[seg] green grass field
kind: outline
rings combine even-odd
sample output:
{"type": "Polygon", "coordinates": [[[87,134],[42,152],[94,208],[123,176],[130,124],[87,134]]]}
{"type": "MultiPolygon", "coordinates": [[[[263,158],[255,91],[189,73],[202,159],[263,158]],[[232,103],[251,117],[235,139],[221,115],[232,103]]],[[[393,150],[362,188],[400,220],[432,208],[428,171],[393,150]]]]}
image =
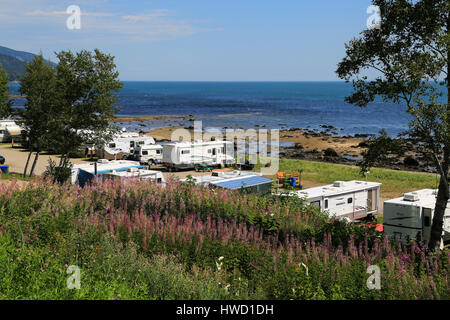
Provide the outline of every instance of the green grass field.
{"type": "MultiPolygon", "coordinates": [[[[355,166],[342,165],[322,162],[316,162],[292,159],[280,159],[280,171],[292,174],[303,169],[302,182],[307,185],[317,185],[333,183],[334,181],[365,180],[365,177],[360,172],[360,168],[355,166]]],[[[378,182],[382,183],[381,192],[383,198],[391,198],[401,196],[403,193],[428,188],[437,188],[438,182],[438,176],[433,174],[415,172],[397,171],[388,169],[372,168],[367,177],[368,181],[378,182]]]]}

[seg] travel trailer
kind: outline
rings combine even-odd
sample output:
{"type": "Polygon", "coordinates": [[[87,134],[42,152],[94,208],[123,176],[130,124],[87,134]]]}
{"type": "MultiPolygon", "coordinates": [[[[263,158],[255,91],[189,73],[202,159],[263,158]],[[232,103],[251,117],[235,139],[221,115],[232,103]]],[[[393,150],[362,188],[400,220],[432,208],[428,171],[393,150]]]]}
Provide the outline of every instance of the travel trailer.
{"type": "Polygon", "coordinates": [[[139,145],[135,147],[133,155],[133,159],[140,162],[142,164],[156,164],[161,162],[163,158],[162,154],[163,152],[163,147],[160,145],[155,144],[151,145],[139,145]]]}
{"type": "MultiPolygon", "coordinates": [[[[389,200],[384,202],[383,213],[383,221],[384,231],[390,238],[400,240],[405,243],[414,240],[421,243],[427,243],[430,238],[432,224],[437,194],[437,190],[427,189],[404,194],[403,197],[389,200]]],[[[447,203],[447,208],[445,212],[442,239],[443,244],[448,244],[450,241],[450,207],[447,203]]]]}
{"type": "Polygon", "coordinates": [[[323,211],[341,219],[346,218],[352,221],[362,219],[368,217],[372,217],[379,212],[380,200],[380,189],[381,183],[358,181],[345,182],[341,181],[337,181],[330,185],[321,186],[290,193],[289,195],[295,195],[306,200],[306,202],[319,208],[323,211]]]}
{"type": "Polygon", "coordinates": [[[104,174],[109,173],[113,171],[118,172],[122,171],[126,171],[131,168],[143,169],[144,167],[137,162],[133,161],[121,160],[114,160],[110,161],[106,159],[100,159],[95,163],[77,164],[73,165],[72,169],[71,182],[78,185],[83,186],[87,183],[91,182],[96,176],[99,177],[104,174]]]}
{"type": "Polygon", "coordinates": [[[121,133],[121,134],[113,138],[113,140],[106,144],[103,149],[96,151],[97,156],[106,159],[110,160],[127,159],[133,154],[138,146],[146,146],[155,145],[155,139],[149,136],[141,136],[137,133],[121,133]]]}
{"type": "Polygon", "coordinates": [[[103,178],[119,179],[128,178],[136,178],[146,180],[154,181],[158,183],[166,183],[162,172],[158,171],[150,170],[135,168],[129,168],[125,171],[118,171],[114,170],[108,173],[103,174],[103,178]]]}
{"type": "MultiPolygon", "coordinates": [[[[218,187],[233,190],[243,190],[250,193],[267,194],[271,194],[272,183],[271,179],[263,177],[260,173],[239,171],[235,170],[236,171],[227,172],[213,171],[211,175],[198,176],[192,178],[194,183],[197,185],[218,187]]],[[[186,179],[182,181],[189,181],[186,179]]]]}
{"type": "Polygon", "coordinates": [[[0,142],[5,143],[12,142],[12,140],[17,141],[21,139],[22,130],[23,130],[14,120],[4,119],[5,120],[0,120],[0,142]]]}
{"type": "Polygon", "coordinates": [[[199,141],[193,142],[176,142],[163,145],[163,159],[162,161],[165,166],[170,169],[191,169],[203,164],[214,166],[229,166],[235,162],[234,155],[234,146],[232,142],[226,141],[211,141],[207,142],[199,141]]]}

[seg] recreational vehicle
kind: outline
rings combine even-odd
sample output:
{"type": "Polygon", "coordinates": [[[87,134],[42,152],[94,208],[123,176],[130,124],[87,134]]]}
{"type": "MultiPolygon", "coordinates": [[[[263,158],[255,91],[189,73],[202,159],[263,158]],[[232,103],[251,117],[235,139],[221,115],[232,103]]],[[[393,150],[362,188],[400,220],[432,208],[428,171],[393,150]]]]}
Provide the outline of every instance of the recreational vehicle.
{"type": "Polygon", "coordinates": [[[131,168],[136,168],[140,169],[145,168],[138,163],[134,161],[120,160],[114,160],[110,161],[106,159],[100,159],[95,163],[77,164],[73,165],[72,169],[71,182],[78,185],[83,186],[87,183],[91,182],[94,178],[113,171],[119,172],[121,171],[125,171],[131,168]]]}
{"type": "MultiPolygon", "coordinates": [[[[272,179],[262,177],[262,174],[254,172],[245,172],[234,170],[236,171],[227,172],[213,171],[211,175],[198,176],[192,178],[194,183],[197,185],[218,187],[233,190],[243,190],[248,193],[269,194],[271,193],[272,183],[272,179]]],[[[187,182],[187,179],[183,180],[187,182]]]]}
{"type": "MultiPolygon", "coordinates": [[[[405,243],[414,240],[421,243],[425,243],[429,241],[430,237],[435,205],[436,202],[437,190],[427,189],[404,194],[403,197],[389,200],[384,202],[383,213],[383,223],[384,231],[390,238],[400,240],[405,243]]],[[[450,243],[450,207],[447,203],[447,208],[445,212],[442,239],[444,244],[450,243]]]]}
{"type": "Polygon", "coordinates": [[[156,164],[162,161],[163,157],[162,155],[163,149],[164,148],[160,145],[152,144],[154,145],[139,145],[134,149],[133,158],[134,160],[138,161],[142,164],[156,164]]]}
{"type": "Polygon", "coordinates": [[[22,129],[14,120],[10,120],[6,119],[7,120],[0,120],[0,142],[5,143],[13,141],[17,141],[21,139],[22,129]]]}
{"type": "Polygon", "coordinates": [[[346,218],[352,221],[362,219],[368,217],[372,217],[379,212],[380,192],[381,183],[358,181],[351,181],[345,182],[341,181],[337,181],[330,185],[312,188],[290,193],[290,195],[295,195],[306,200],[306,202],[317,207],[333,216],[340,218],[346,218]]]}
{"type": "Polygon", "coordinates": [[[158,171],[149,170],[136,168],[129,168],[125,171],[118,171],[114,170],[110,172],[103,175],[104,178],[118,179],[129,178],[136,178],[146,180],[154,181],[158,183],[166,183],[162,172],[158,171]]]}
{"type": "Polygon", "coordinates": [[[203,164],[214,166],[228,166],[234,163],[234,147],[232,142],[226,141],[211,141],[207,142],[199,141],[193,142],[176,142],[163,145],[163,164],[170,169],[191,169],[203,164]]]}
{"type": "Polygon", "coordinates": [[[102,150],[97,150],[97,156],[107,159],[111,160],[124,159],[128,159],[130,155],[132,155],[138,146],[148,146],[156,144],[154,138],[147,136],[141,136],[137,133],[121,133],[120,135],[113,138],[113,140],[106,144],[102,150]]]}

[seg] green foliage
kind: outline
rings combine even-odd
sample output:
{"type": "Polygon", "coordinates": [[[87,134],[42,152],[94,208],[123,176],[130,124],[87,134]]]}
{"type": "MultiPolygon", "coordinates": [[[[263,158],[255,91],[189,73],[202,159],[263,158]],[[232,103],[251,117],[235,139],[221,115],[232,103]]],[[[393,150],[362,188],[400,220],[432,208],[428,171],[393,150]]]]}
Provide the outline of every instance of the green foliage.
{"type": "Polygon", "coordinates": [[[8,99],[9,97],[8,77],[4,69],[3,69],[0,64],[0,118],[5,118],[11,115],[12,113],[12,101],[8,99]]]}
{"type": "Polygon", "coordinates": [[[360,299],[448,299],[450,295],[448,285],[449,255],[445,252],[425,256],[425,250],[413,245],[409,247],[390,242],[374,232],[339,221],[313,217],[319,212],[307,206],[293,203],[286,199],[281,200],[225,191],[206,189],[170,182],[164,187],[143,181],[135,182],[106,181],[83,189],[67,185],[54,184],[50,181],[32,181],[23,189],[2,185],[0,195],[0,298],[11,299],[360,299]],[[367,265],[379,265],[382,273],[382,290],[367,290],[367,265]],[[80,266],[81,272],[81,290],[69,290],[66,286],[68,265],[80,266]],[[266,215],[279,223],[267,225],[275,227],[276,232],[267,232],[260,225],[260,219],[266,215]]]}
{"type": "Polygon", "coordinates": [[[363,175],[368,173],[371,167],[372,167],[376,164],[382,164],[387,162],[389,155],[404,155],[404,149],[400,141],[392,138],[387,135],[386,131],[382,130],[379,136],[369,139],[367,143],[368,145],[367,150],[363,152],[363,161],[359,164],[361,168],[361,172],[363,175]]]}
{"type": "Polygon", "coordinates": [[[60,165],[58,166],[57,167],[56,162],[49,158],[48,163],[48,165],[43,175],[46,178],[51,178],[55,184],[57,181],[57,183],[62,184],[68,181],[71,176],[71,173],[72,165],[68,159],[67,158],[63,158],[60,165]]]}
{"type": "Polygon", "coordinates": [[[78,150],[86,140],[101,146],[116,131],[109,126],[109,121],[117,112],[119,108],[114,105],[118,98],[118,92],[123,85],[118,79],[119,74],[114,63],[114,57],[103,53],[96,48],[93,53],[83,50],[74,54],[69,51],[62,51],[56,54],[59,62],[56,68],[56,75],[58,103],[52,113],[56,121],[53,130],[52,149],[65,155],[78,150]]]}

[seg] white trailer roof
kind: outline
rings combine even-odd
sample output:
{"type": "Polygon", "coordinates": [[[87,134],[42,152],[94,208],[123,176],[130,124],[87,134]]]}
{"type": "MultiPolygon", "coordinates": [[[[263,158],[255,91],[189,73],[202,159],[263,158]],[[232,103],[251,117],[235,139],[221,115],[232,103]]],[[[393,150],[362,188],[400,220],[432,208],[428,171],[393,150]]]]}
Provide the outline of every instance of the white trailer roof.
{"type": "Polygon", "coordinates": [[[114,171],[114,170],[107,174],[108,175],[112,175],[127,178],[139,177],[143,177],[155,175],[160,175],[161,177],[162,173],[160,171],[141,169],[135,168],[137,169],[131,168],[133,169],[128,169],[125,171],[114,171]]]}
{"type": "Polygon", "coordinates": [[[225,181],[229,181],[235,179],[239,179],[243,177],[256,176],[261,176],[261,174],[256,172],[248,172],[233,170],[235,171],[227,172],[213,172],[213,174],[193,177],[196,183],[200,184],[207,183],[216,183],[225,181]]]}
{"type": "Polygon", "coordinates": [[[221,140],[209,141],[197,141],[199,140],[192,142],[184,141],[178,142],[166,143],[165,145],[175,146],[184,147],[203,146],[213,145],[222,144],[227,143],[225,144],[230,144],[233,142],[221,140]]]}
{"type": "Polygon", "coordinates": [[[336,181],[335,183],[328,185],[306,189],[301,191],[295,192],[299,197],[303,198],[305,197],[309,199],[326,196],[331,197],[329,196],[344,194],[363,190],[380,187],[381,183],[361,181],[354,180],[345,182],[341,181],[336,181]]]}
{"type": "MultiPolygon", "coordinates": [[[[140,168],[142,167],[139,162],[124,160],[110,160],[112,161],[97,162],[97,173],[101,173],[108,172],[114,170],[125,170],[129,168],[140,168]]],[[[94,163],[87,163],[85,164],[77,164],[73,165],[73,169],[80,169],[93,174],[95,173],[95,168],[94,163]]]]}
{"type": "Polygon", "coordinates": [[[424,189],[422,190],[416,191],[404,194],[403,197],[388,200],[383,203],[397,204],[401,205],[412,206],[417,206],[434,209],[437,195],[437,190],[429,189],[424,189]]]}

